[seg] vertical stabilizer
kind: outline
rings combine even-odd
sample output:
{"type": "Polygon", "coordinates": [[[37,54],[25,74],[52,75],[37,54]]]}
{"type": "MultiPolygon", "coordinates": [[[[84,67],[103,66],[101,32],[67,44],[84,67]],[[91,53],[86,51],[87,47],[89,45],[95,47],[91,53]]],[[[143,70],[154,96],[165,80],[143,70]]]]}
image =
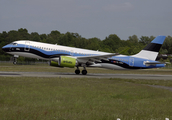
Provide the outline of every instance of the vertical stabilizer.
{"type": "Polygon", "coordinates": [[[157,56],[162,45],[166,37],[167,36],[158,36],[150,43],[142,50],[137,54],[132,56],[135,57],[144,58],[147,59],[152,60],[156,60],[157,56]]]}

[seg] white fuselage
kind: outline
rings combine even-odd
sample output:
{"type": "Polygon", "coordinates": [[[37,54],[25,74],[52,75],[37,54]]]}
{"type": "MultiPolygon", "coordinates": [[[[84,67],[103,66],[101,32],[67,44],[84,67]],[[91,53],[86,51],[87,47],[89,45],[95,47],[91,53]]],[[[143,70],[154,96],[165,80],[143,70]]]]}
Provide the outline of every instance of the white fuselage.
{"type": "MultiPolygon", "coordinates": [[[[69,56],[76,59],[80,66],[95,67],[100,67],[112,69],[142,69],[149,68],[164,67],[164,64],[162,64],[156,63],[155,59],[158,53],[158,49],[154,48],[155,45],[160,47],[160,45],[161,44],[157,43],[157,39],[155,39],[155,43],[150,43],[154,45],[150,46],[149,46],[141,51],[137,54],[132,56],[118,55],[113,55],[116,53],[110,53],[91,50],[84,49],[64,46],[44,43],[25,40],[16,41],[3,47],[2,49],[6,52],[13,55],[21,56],[39,59],[54,61],[59,61],[59,57],[62,56],[69,56]]],[[[161,38],[158,37],[158,43],[161,38]]]]}

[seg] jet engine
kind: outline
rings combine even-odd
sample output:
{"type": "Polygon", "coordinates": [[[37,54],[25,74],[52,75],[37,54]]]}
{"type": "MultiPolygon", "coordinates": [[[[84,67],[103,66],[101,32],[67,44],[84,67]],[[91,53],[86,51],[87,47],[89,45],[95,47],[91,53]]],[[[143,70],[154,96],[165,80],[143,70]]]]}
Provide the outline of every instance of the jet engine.
{"type": "Polygon", "coordinates": [[[75,58],[64,56],[60,56],[58,62],[54,61],[50,61],[50,66],[61,67],[65,67],[74,68],[76,66],[77,62],[75,58]]]}

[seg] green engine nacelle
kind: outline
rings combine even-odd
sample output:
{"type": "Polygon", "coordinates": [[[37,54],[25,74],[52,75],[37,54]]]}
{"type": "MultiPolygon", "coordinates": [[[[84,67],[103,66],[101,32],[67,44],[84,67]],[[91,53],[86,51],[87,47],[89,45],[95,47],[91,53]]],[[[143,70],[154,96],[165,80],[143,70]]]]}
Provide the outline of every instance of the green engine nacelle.
{"type": "Polygon", "coordinates": [[[59,62],[59,66],[66,67],[74,68],[76,64],[76,59],[71,57],[61,56],[60,55],[59,62]]]}
{"type": "MultiPolygon", "coordinates": [[[[54,67],[61,67],[61,66],[58,65],[58,62],[55,62],[55,61],[50,61],[50,63],[49,64],[50,66],[54,66],[54,67]]],[[[63,67],[62,67],[63,68],[63,67]]]]}
{"type": "Polygon", "coordinates": [[[59,62],[52,61],[50,62],[50,66],[61,67],[65,67],[74,68],[76,64],[76,59],[71,57],[64,56],[60,56],[59,61],[59,62]]]}

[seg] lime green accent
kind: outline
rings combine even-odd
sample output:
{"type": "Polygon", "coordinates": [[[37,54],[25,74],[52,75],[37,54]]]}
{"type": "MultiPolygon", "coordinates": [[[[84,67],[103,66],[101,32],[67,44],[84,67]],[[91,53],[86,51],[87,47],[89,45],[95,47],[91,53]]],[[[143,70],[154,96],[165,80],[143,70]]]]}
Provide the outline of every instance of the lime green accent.
{"type": "Polygon", "coordinates": [[[71,57],[61,56],[60,63],[58,64],[62,67],[67,67],[74,68],[76,64],[76,59],[71,57]]]}
{"type": "Polygon", "coordinates": [[[50,66],[58,67],[62,67],[58,65],[58,62],[52,61],[50,62],[50,66]]]}
{"type": "Polygon", "coordinates": [[[71,57],[61,56],[59,60],[59,62],[52,61],[50,62],[50,66],[59,67],[65,67],[74,68],[76,64],[76,59],[71,57]]]}

